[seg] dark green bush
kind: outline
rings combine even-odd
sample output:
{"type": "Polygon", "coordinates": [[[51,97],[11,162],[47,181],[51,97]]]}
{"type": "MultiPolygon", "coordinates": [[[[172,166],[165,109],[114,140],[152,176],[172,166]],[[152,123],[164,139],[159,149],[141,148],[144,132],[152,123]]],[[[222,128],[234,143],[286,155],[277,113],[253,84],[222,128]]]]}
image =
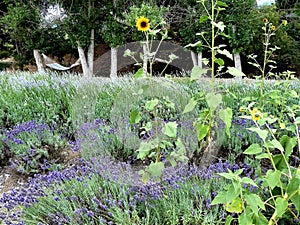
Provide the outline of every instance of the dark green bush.
{"type": "Polygon", "coordinates": [[[0,59],[9,57],[10,55],[9,51],[4,50],[0,50],[0,59]]]}

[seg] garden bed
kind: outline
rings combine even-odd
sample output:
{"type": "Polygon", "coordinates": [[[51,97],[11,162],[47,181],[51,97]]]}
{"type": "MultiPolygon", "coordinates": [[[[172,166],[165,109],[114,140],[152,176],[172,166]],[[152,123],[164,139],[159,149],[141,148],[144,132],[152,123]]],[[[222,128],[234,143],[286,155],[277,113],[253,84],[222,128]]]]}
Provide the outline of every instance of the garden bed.
{"type": "MultiPolygon", "coordinates": [[[[5,224],[40,224],[205,224],[224,224],[227,216],[237,217],[240,212],[228,208],[228,204],[211,204],[212,200],[232,182],[219,174],[232,171],[237,173],[242,169],[240,176],[250,178],[252,182],[244,183],[245,192],[267,198],[266,185],[261,185],[264,176],[272,167],[268,159],[259,160],[252,154],[243,153],[252,145],[262,148],[262,137],[248,128],[258,125],[251,115],[253,108],[246,108],[253,102],[259,102],[261,91],[257,81],[243,80],[216,80],[217,93],[221,93],[223,101],[221,107],[232,109],[233,114],[229,138],[225,132],[225,124],[219,120],[214,127],[214,147],[218,149],[218,153],[207,168],[200,164],[202,153],[209,143],[207,139],[198,144],[197,133],[193,127],[193,123],[208,105],[205,100],[199,101],[193,112],[183,120],[181,114],[191,97],[201,96],[209,91],[210,80],[206,79],[191,83],[187,78],[174,80],[157,78],[156,96],[160,99],[158,115],[172,122],[180,120],[178,134],[184,144],[188,163],[178,162],[176,166],[165,160],[179,144],[174,140],[173,147],[161,152],[161,161],[166,164],[161,176],[144,179],[140,171],[145,172],[153,159],[149,157],[138,159],[137,144],[142,140],[151,140],[151,129],[146,132],[141,129],[151,117],[145,109],[150,99],[144,96],[139,101],[135,95],[141,90],[133,88],[139,82],[126,77],[115,80],[95,78],[91,81],[85,81],[75,75],[61,76],[53,74],[8,74],[2,73],[0,78],[1,166],[1,183],[7,177],[0,202],[0,217],[5,224]],[[125,114],[123,108],[128,109],[127,116],[133,118],[130,109],[124,106],[130,106],[143,112],[138,124],[121,121],[125,114]],[[128,127],[133,134],[120,132],[121,128],[128,127]],[[168,87],[170,95],[166,98],[168,87]]],[[[290,153],[288,162],[293,170],[299,167],[299,153],[293,138],[291,129],[284,129],[294,122],[287,119],[288,114],[281,115],[283,109],[299,105],[300,85],[299,81],[266,81],[265,95],[263,111],[259,119],[271,116],[280,118],[281,124],[273,123],[271,129],[277,129],[275,136],[290,153]],[[289,97],[285,103],[283,97],[289,97]]],[[[299,212],[294,208],[290,208],[280,220],[283,224],[299,224],[299,212]]],[[[272,216],[272,208],[259,209],[267,219],[272,216]]],[[[280,169],[284,165],[278,161],[280,169]]],[[[279,154],[274,148],[273,154],[279,154]]],[[[296,110],[295,118],[299,117],[296,110]]],[[[263,130],[266,125],[260,125],[263,130]]]]}

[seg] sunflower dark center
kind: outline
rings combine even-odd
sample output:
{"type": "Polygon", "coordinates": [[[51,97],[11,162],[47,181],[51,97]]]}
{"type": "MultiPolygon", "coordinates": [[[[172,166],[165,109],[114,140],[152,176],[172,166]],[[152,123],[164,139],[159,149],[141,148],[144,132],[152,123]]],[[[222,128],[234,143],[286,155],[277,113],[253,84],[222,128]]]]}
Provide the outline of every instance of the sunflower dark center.
{"type": "Polygon", "coordinates": [[[147,27],[147,23],[144,21],[141,22],[141,27],[144,27],[142,28],[147,27]]]}

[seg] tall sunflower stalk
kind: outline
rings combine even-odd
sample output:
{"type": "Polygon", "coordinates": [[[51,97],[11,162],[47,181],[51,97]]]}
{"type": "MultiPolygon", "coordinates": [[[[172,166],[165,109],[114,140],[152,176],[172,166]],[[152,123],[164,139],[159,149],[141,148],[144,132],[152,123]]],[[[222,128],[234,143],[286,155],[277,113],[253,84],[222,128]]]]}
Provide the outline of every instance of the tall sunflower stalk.
{"type": "Polygon", "coordinates": [[[263,40],[264,50],[263,62],[261,66],[256,59],[257,55],[250,55],[249,58],[254,62],[247,62],[252,65],[253,65],[259,69],[260,73],[261,82],[260,89],[260,108],[263,109],[264,101],[264,99],[265,79],[270,76],[273,75],[272,70],[277,67],[275,66],[277,61],[271,60],[271,58],[276,50],[281,49],[277,46],[271,47],[271,37],[276,35],[277,30],[282,26],[286,26],[288,21],[284,20],[283,20],[281,24],[277,27],[268,21],[267,17],[263,19],[264,24],[262,28],[264,32],[263,34],[264,36],[263,40]],[[269,69],[267,72],[267,67],[269,67],[269,69]]]}
{"type": "MultiPolygon", "coordinates": [[[[144,160],[147,157],[156,157],[145,170],[140,171],[143,182],[147,182],[148,179],[152,177],[158,177],[162,178],[162,172],[164,168],[164,162],[162,161],[163,149],[167,149],[167,147],[172,145],[172,141],[180,142],[177,138],[177,122],[172,122],[162,123],[159,121],[158,108],[162,103],[155,92],[155,84],[153,78],[153,64],[157,61],[161,60],[157,58],[157,54],[163,41],[167,38],[167,29],[159,29],[158,26],[164,26],[165,24],[164,20],[156,22],[154,20],[153,24],[157,24],[152,29],[150,21],[146,16],[141,16],[136,19],[135,25],[138,31],[143,32],[145,39],[143,43],[143,67],[138,70],[134,76],[134,78],[146,78],[149,82],[150,97],[152,98],[145,103],[145,107],[148,112],[153,115],[153,121],[150,122],[150,128],[146,127],[146,130],[154,128],[155,137],[146,141],[142,141],[138,150],[138,159],[144,160]],[[157,46],[154,47],[154,41],[158,35],[160,33],[161,38],[157,46]],[[162,125],[162,131],[158,130],[162,125]],[[160,137],[160,131],[164,136],[160,137]],[[144,64],[149,65],[149,69],[144,64]]],[[[179,154],[170,154],[166,156],[165,160],[170,161],[173,166],[176,160],[181,161],[186,160],[186,157],[179,154]]],[[[161,74],[164,72],[167,67],[176,57],[176,56],[170,53],[168,61],[163,60],[166,65],[161,74]]],[[[131,57],[139,64],[132,53],[129,50],[127,56],[131,57]]],[[[136,113],[132,121],[141,121],[138,119],[136,120],[136,113]]],[[[140,93],[144,93],[143,87],[140,92],[140,93]]]]}

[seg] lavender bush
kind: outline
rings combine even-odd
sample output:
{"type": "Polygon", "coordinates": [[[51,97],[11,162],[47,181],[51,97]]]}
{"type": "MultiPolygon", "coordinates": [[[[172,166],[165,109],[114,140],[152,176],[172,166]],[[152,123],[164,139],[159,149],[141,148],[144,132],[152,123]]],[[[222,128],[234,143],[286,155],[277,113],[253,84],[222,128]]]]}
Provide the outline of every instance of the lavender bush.
{"type": "Polygon", "coordinates": [[[63,158],[62,152],[66,146],[66,140],[59,134],[55,128],[43,123],[38,123],[35,121],[30,121],[25,123],[19,124],[10,129],[5,132],[2,139],[5,144],[13,154],[13,156],[10,160],[11,167],[17,170],[18,172],[27,174],[47,171],[57,166],[62,162],[63,158]]]}
{"type": "Polygon", "coordinates": [[[253,176],[250,165],[231,165],[227,162],[219,162],[205,169],[194,166],[182,165],[167,168],[164,172],[162,182],[149,181],[146,185],[142,183],[137,171],[128,164],[116,162],[107,157],[90,162],[79,160],[78,165],[61,171],[54,171],[44,175],[37,175],[29,180],[25,187],[11,191],[0,198],[1,210],[0,218],[7,224],[104,224],[212,224],[221,224],[225,216],[222,212],[222,207],[212,207],[209,202],[225,184],[223,179],[218,177],[216,173],[244,168],[244,175],[253,176]]]}

